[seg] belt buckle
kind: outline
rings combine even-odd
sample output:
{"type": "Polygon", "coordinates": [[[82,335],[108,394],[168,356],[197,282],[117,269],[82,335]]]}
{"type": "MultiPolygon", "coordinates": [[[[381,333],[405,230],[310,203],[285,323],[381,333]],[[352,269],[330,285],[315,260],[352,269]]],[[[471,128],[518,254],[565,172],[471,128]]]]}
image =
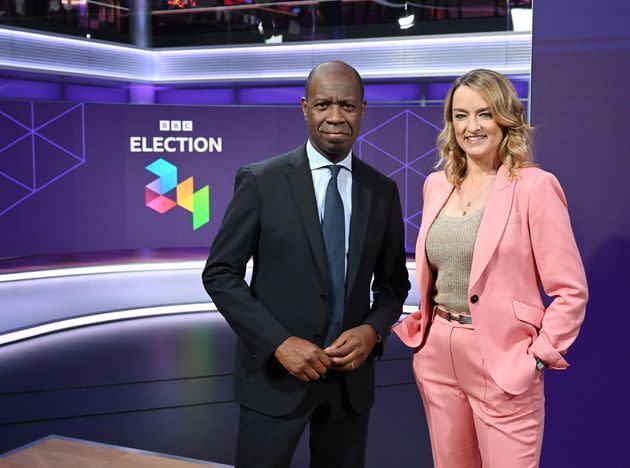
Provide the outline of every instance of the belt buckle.
{"type": "Polygon", "coordinates": [[[453,319],[454,321],[453,316],[450,312],[446,312],[446,320],[449,322],[451,322],[453,319]]]}
{"type": "Polygon", "coordinates": [[[463,315],[459,314],[461,315],[458,315],[458,320],[457,318],[458,323],[464,325],[462,324],[466,324],[465,320],[463,315]]]}

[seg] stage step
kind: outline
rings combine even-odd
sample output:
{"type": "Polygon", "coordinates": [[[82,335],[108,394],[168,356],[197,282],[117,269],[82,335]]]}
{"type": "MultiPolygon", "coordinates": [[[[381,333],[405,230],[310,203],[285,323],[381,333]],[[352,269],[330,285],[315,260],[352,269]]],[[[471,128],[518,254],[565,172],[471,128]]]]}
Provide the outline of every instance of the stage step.
{"type": "Polygon", "coordinates": [[[199,468],[203,467],[218,468],[234,468],[227,465],[203,461],[110,445],[70,438],[52,435],[21,448],[15,450],[0,457],[0,468],[149,468],[199,468]]]}

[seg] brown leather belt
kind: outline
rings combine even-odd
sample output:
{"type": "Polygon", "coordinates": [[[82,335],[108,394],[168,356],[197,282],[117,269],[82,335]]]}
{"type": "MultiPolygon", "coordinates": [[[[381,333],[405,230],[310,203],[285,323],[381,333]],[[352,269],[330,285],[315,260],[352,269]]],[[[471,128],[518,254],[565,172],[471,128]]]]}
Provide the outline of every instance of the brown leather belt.
{"type": "Polygon", "coordinates": [[[450,322],[452,321],[456,322],[460,324],[465,324],[472,325],[472,318],[470,315],[458,314],[451,313],[440,309],[436,307],[435,310],[435,314],[445,319],[450,322]]]}

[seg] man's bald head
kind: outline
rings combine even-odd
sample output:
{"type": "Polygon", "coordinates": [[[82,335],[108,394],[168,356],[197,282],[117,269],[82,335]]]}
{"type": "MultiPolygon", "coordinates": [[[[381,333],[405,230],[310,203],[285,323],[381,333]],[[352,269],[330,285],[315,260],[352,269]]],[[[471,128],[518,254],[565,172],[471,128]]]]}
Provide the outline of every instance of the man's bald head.
{"type": "Polygon", "coordinates": [[[327,61],[318,65],[312,69],[307,78],[305,86],[305,96],[308,101],[309,97],[309,90],[314,77],[321,73],[326,74],[342,74],[346,73],[353,77],[356,81],[356,83],[360,91],[361,100],[364,100],[364,89],[363,80],[355,68],[342,61],[327,61]]]}
{"type": "Polygon", "coordinates": [[[334,61],[321,64],[312,70],[307,80],[305,97],[301,99],[302,109],[307,125],[310,141],[319,153],[335,164],[347,156],[360,132],[360,123],[366,107],[366,103],[363,97],[363,85],[360,77],[354,68],[342,62],[334,61]]]}

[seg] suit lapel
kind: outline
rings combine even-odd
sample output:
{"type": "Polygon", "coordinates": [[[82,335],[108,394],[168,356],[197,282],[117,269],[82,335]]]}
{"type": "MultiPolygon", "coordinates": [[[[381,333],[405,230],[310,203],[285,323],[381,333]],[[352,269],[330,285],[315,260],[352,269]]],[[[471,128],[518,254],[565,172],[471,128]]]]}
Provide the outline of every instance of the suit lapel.
{"type": "Polygon", "coordinates": [[[508,177],[508,173],[504,166],[501,166],[498,171],[494,186],[487,199],[485,208],[478,232],[475,244],[469,284],[472,287],[479,279],[491,258],[500,240],[506,226],[512,204],[515,186],[515,181],[508,177]]]}
{"type": "Polygon", "coordinates": [[[422,216],[422,225],[419,234],[419,242],[422,242],[423,252],[428,230],[446,203],[454,188],[447,180],[442,172],[435,177],[440,177],[434,182],[434,187],[430,187],[429,189],[431,193],[427,193],[428,203],[425,207],[422,216]]]}
{"type": "Polygon", "coordinates": [[[366,232],[368,228],[368,223],[370,214],[372,191],[368,180],[368,175],[361,161],[353,155],[352,168],[352,210],[350,228],[346,296],[348,296],[353,287],[361,260],[366,232]]]}
{"type": "Polygon", "coordinates": [[[327,284],[328,272],[325,251],[317,207],[311,171],[306,154],[305,146],[303,146],[295,152],[291,159],[291,167],[287,170],[287,174],[300,218],[322,278],[324,284],[327,284]]]}
{"type": "MultiPolygon", "coordinates": [[[[431,273],[426,255],[426,239],[428,231],[430,227],[450,196],[454,188],[447,180],[443,173],[439,173],[433,176],[435,180],[432,187],[428,187],[427,198],[422,217],[422,224],[420,229],[416,246],[416,265],[420,291],[430,292],[429,286],[431,281],[431,273]]],[[[428,302],[428,294],[427,297],[421,297],[421,307],[426,309],[428,302]]]]}

